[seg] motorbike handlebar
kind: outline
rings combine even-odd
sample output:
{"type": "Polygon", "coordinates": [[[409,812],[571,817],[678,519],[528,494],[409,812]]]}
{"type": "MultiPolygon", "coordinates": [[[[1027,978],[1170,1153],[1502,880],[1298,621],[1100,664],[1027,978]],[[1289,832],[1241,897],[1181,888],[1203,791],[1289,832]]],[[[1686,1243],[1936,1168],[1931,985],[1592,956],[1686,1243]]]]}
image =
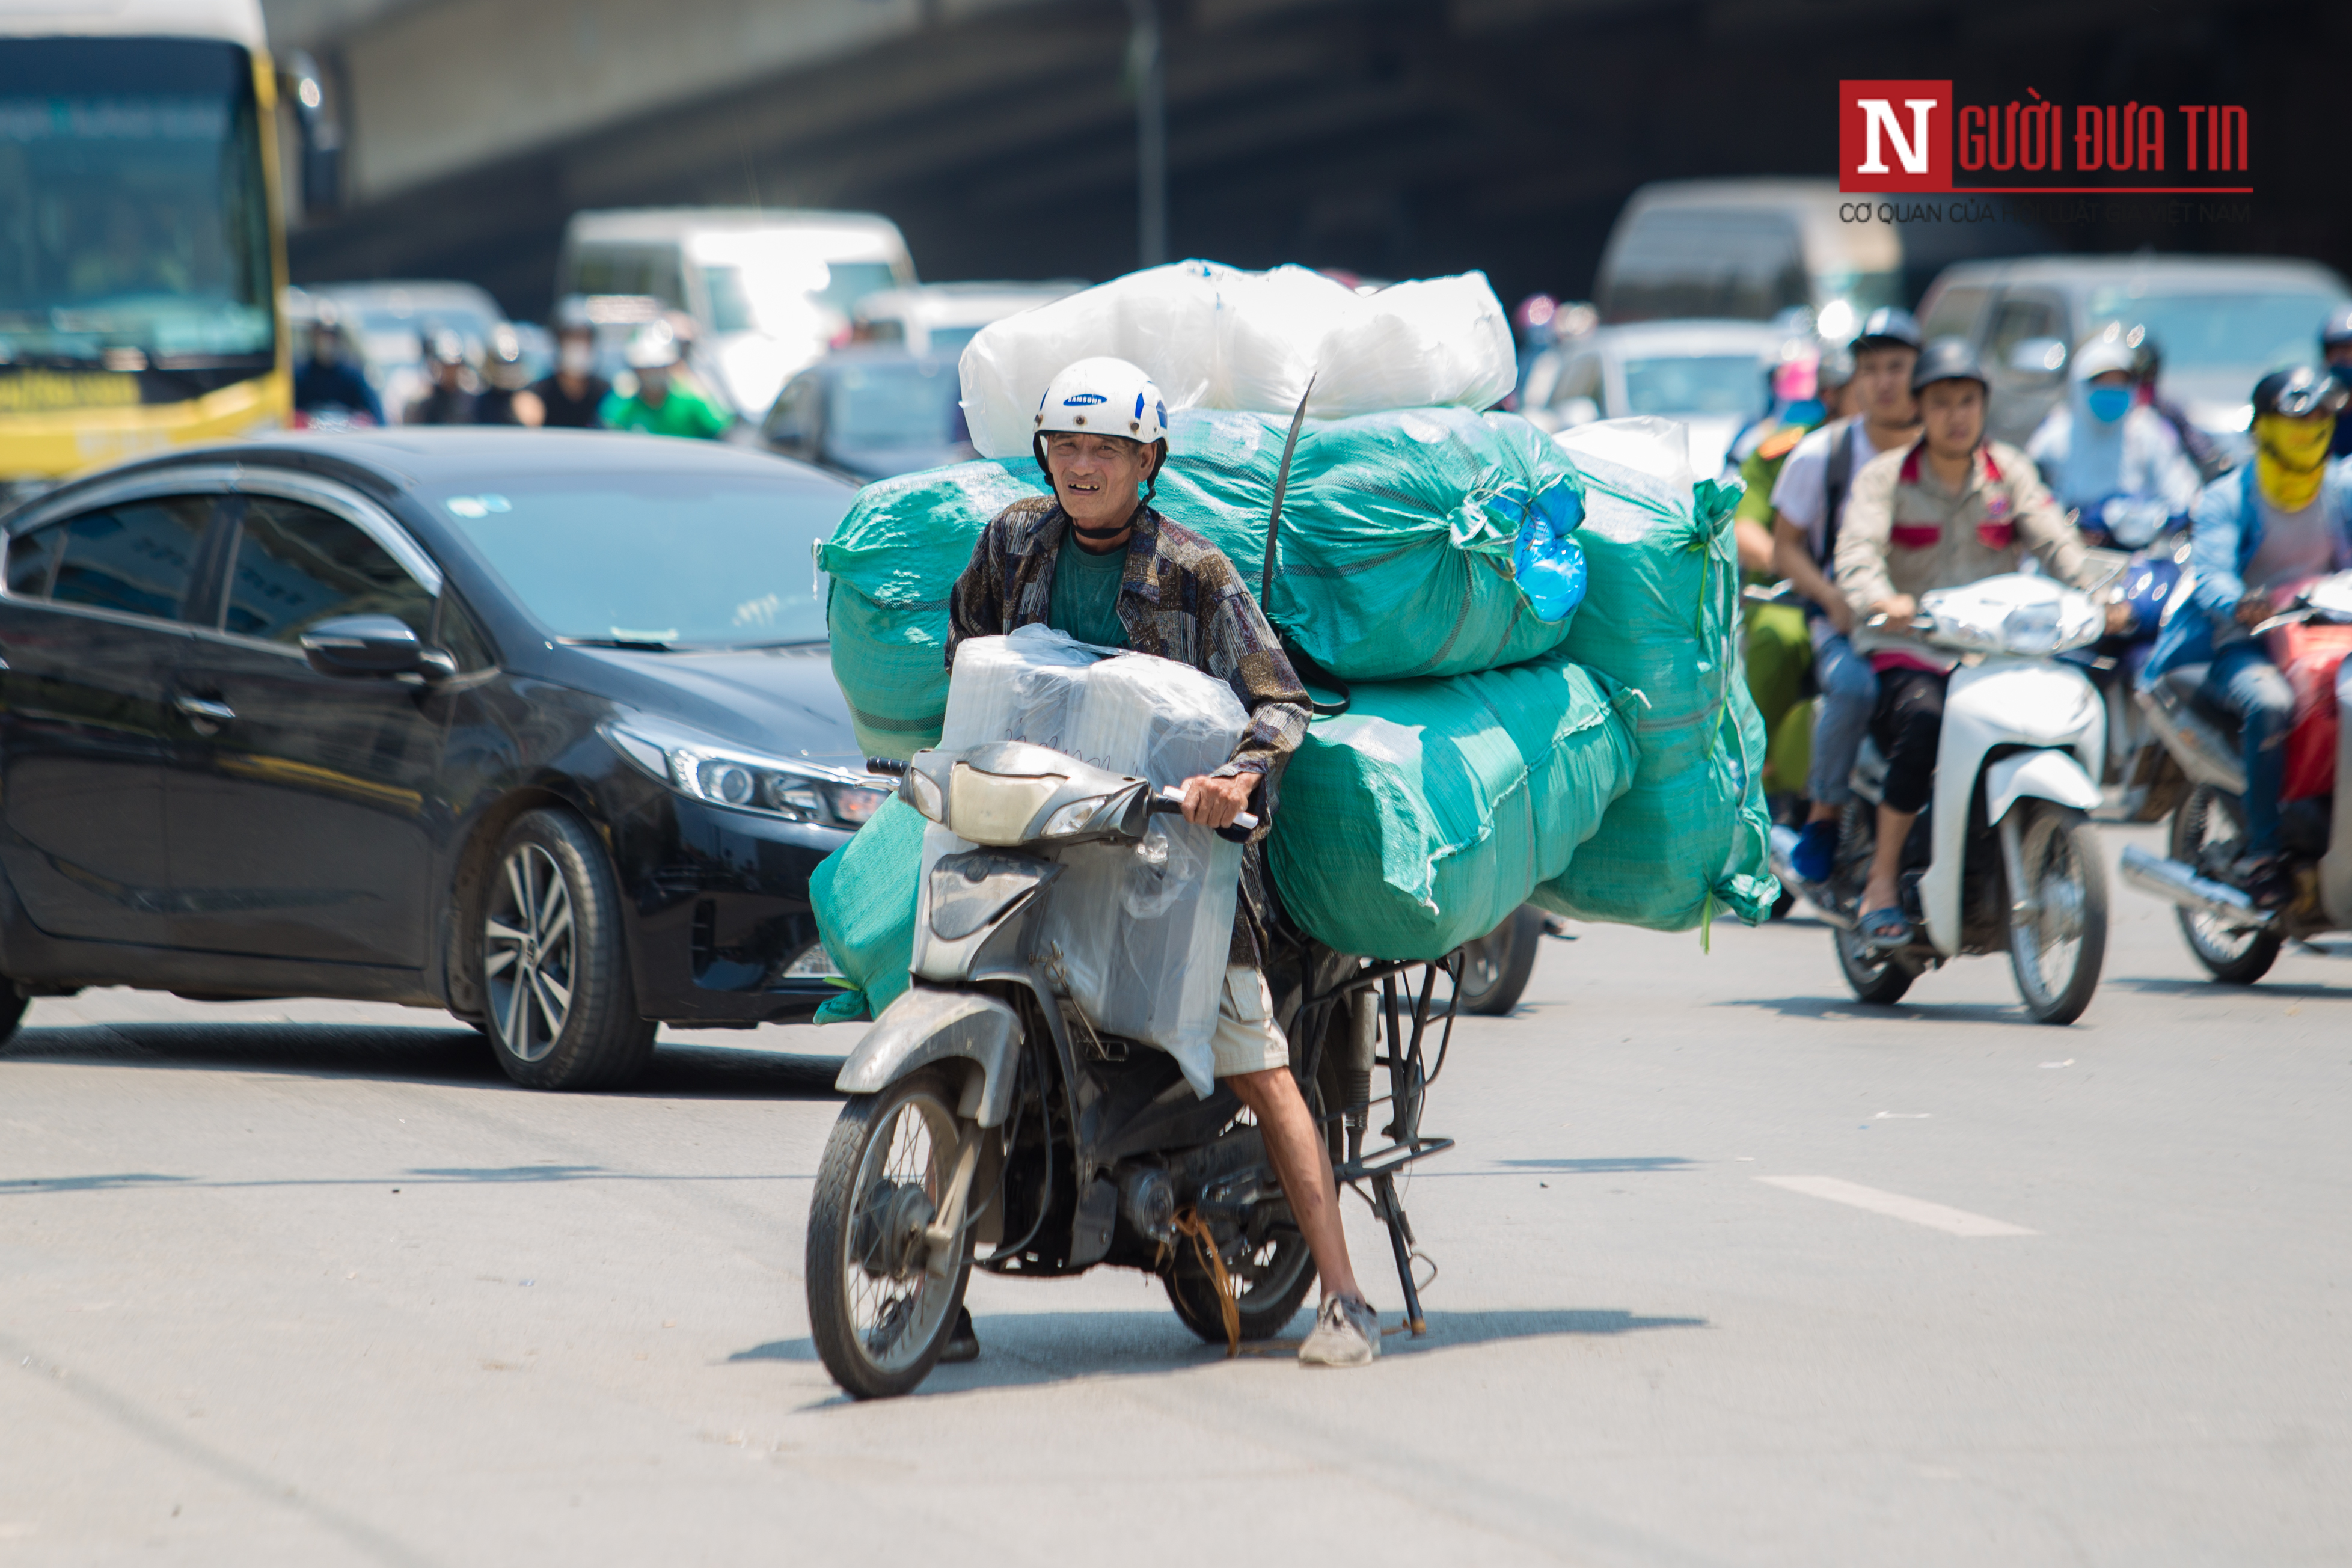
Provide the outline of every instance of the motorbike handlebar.
{"type": "MultiPolygon", "coordinates": [[[[1219,837],[1230,842],[1245,842],[1259,826],[1259,818],[1253,814],[1244,812],[1238,815],[1228,827],[1214,829],[1219,837]]],[[[1149,807],[1151,815],[1181,815],[1183,807],[1181,793],[1171,788],[1164,788],[1153,797],[1149,807]]]]}
{"type": "Polygon", "coordinates": [[[875,757],[869,757],[865,760],[867,773],[895,777],[904,777],[908,770],[908,764],[900,760],[875,757]]]}

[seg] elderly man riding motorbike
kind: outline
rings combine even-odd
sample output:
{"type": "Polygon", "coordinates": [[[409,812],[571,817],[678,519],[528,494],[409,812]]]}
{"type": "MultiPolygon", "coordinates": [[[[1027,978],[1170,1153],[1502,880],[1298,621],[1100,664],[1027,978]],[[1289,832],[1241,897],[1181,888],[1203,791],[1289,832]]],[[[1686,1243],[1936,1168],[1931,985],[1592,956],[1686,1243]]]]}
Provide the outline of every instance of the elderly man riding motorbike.
{"type": "Polygon", "coordinates": [[[2259,909],[2277,908],[2292,891],[2279,868],[2280,802],[2285,770],[2285,745],[2295,710],[2293,689],[2252,631],[2279,608],[2278,598],[2304,582],[2352,565],[2352,464],[2327,461],[2346,392],[2340,382],[2304,366],[2264,375],[2252,391],[2254,460],[2206,486],[2192,512],[2190,598],[2164,626],[2142,679],[2145,686],[2173,668],[2210,661],[2202,687],[2208,699],[2239,714],[2245,773],[2246,849],[2231,875],[2259,909]]]}
{"type": "MultiPolygon", "coordinates": [[[[1160,514],[1151,504],[1167,452],[1165,400],[1141,368],[1114,358],[1075,363],[1051,382],[1034,421],[1033,447],[1055,496],[1017,500],[988,524],[950,595],[950,668],[961,641],[1040,623],[1094,645],[1157,655],[1189,664],[1230,685],[1251,719],[1229,762],[1182,784],[1185,819],[1219,829],[1254,810],[1260,824],[1244,856],[1242,890],[1213,1047],[1215,1069],[1255,1116],[1290,1207],[1313,1256],[1325,1294],[1299,1360],[1308,1364],[1360,1365],[1378,1355],[1381,1329],[1350,1269],[1328,1148],[1289,1068],[1289,1046],[1272,1019],[1273,1000],[1262,970],[1267,897],[1260,851],[1285,765],[1307,730],[1309,698],[1244,580],[1219,549],[1160,514]]],[[[966,1321],[950,1352],[977,1352],[966,1321]]]]}
{"type": "MultiPolygon", "coordinates": [[[[2053,576],[2083,587],[2096,574],[2078,538],[2021,451],[1985,437],[1990,383],[1965,340],[1942,337],[1925,345],[1910,380],[1924,426],[1916,443],[1877,456],[1857,475],[1836,548],[1837,584],[1859,623],[1853,644],[1878,671],[1880,689],[1871,728],[1888,760],[1873,861],[1859,908],[1859,933],[1874,947],[1892,950],[1911,941],[1910,926],[1902,912],[1898,879],[1904,847],[1914,821],[1931,795],[1946,689],[1958,658],[1912,637],[1908,627],[1921,595],[2016,570],[2029,552],[2053,576]]],[[[2122,605],[2110,605],[2110,623],[2119,620],[2122,605]]]]}

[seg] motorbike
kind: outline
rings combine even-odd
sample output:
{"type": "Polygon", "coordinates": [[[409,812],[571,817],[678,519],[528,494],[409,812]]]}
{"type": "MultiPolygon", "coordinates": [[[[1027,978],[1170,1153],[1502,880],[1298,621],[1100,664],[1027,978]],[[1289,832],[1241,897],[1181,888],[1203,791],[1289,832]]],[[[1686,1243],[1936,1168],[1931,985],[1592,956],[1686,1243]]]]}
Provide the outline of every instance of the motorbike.
{"type": "Polygon", "coordinates": [[[2292,596],[2287,608],[2254,628],[2296,690],[2296,716],[2287,739],[2287,768],[2281,811],[2281,850],[2294,892],[2281,908],[2259,910],[2235,879],[2244,837],[2244,774],[2237,716],[2207,698],[2203,684],[2210,667],[2197,663],[2169,669],[2139,694],[2141,703],[2168,758],[2186,779],[2187,792],[2171,814],[2167,856],[2127,846],[2119,860],[2125,881],[2174,905],[2183,935],[2195,957],[2218,982],[2250,985],[2269,971],[2286,942],[2352,928],[2352,815],[2342,799],[2352,780],[2340,715],[2352,694],[2352,571],[2326,577],[2292,596]]]}
{"type": "MultiPolygon", "coordinates": [[[[806,1284],[814,1343],[834,1380],[858,1399],[902,1394],[922,1383],[946,1347],[973,1268],[1013,1278],[1055,1278],[1109,1265],[1157,1275],[1178,1318],[1204,1340],[1228,1346],[1272,1336],[1292,1319],[1316,1278],[1313,1261],[1253,1121],[1226,1084],[1200,1099],[1167,1052],[1097,1029],[1032,942],[1065,868],[1055,856],[1076,844],[1144,845],[1155,816],[1182,810],[1177,794],[1033,742],[1005,741],[868,766],[899,775],[901,798],[974,847],[939,858],[919,895],[910,987],[881,1013],[843,1068],[835,1086],[848,1097],[821,1161],[808,1226],[806,1284]]],[[[1421,1130],[1426,1091],[1444,1068],[1455,1008],[1436,1001],[1439,977],[1462,995],[1462,952],[1433,963],[1374,962],[1335,952],[1290,928],[1276,910],[1265,968],[1303,1095],[1324,1131],[1339,1184],[1363,1193],[1388,1230],[1411,1332],[1425,1331],[1413,1267],[1420,1255],[1394,1180],[1399,1170],[1453,1146],[1421,1130]],[[1383,1104],[1390,1119],[1368,1151],[1373,1108],[1383,1104]],[[1384,1072],[1386,1094],[1372,1097],[1375,1068],[1384,1072]]],[[[1244,815],[1227,837],[1255,826],[1244,815]]]]}
{"type": "Polygon", "coordinates": [[[2094,561],[2108,573],[2102,595],[2123,604],[2132,612],[2132,627],[2063,656],[2087,672],[2106,708],[2106,752],[2102,780],[2123,786],[2119,815],[2124,820],[2159,820],[2175,802],[2167,771],[2157,765],[2162,752],[2134,695],[2140,672],[2152,650],[2164,611],[2186,570],[2190,554],[2188,519],[2171,514],[2163,500],[2117,496],[2071,514],[2094,561]]]}
{"type": "Polygon", "coordinates": [[[1873,858],[1886,764],[1874,742],[1865,742],[1853,776],[1856,797],[1845,806],[1828,884],[1802,884],[1785,857],[1790,836],[1776,836],[1774,871],[1813,900],[1832,930],[1840,970],[1859,1000],[1885,1005],[1899,1000],[1920,974],[1961,955],[2007,952],[2023,1005],[2038,1022],[2071,1024],[2089,1005],[2103,966],[2108,909],[2104,863],[2088,814],[2102,799],[2095,778],[2105,752],[2105,707],[2084,673],[2058,656],[2094,642],[2105,632],[2105,612],[2085,595],[2038,575],[2010,574],[1923,595],[1910,628],[1933,646],[1962,655],[1948,689],[1931,802],[1917,816],[1904,848],[1899,893],[1914,940],[1892,951],[1869,945],[1858,931],[1859,905],[1873,858]]]}

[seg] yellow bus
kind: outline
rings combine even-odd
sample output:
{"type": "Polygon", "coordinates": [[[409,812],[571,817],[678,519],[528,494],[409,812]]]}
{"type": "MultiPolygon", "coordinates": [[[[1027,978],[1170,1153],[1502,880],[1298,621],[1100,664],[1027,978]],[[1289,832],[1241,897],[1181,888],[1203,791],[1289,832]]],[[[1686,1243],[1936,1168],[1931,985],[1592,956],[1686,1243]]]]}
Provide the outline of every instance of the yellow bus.
{"type": "Polygon", "coordinates": [[[219,438],[282,424],[291,405],[290,359],[279,308],[286,265],[273,127],[277,89],[257,0],[17,0],[0,8],[0,504],[79,469],[177,443],[219,438]]]}

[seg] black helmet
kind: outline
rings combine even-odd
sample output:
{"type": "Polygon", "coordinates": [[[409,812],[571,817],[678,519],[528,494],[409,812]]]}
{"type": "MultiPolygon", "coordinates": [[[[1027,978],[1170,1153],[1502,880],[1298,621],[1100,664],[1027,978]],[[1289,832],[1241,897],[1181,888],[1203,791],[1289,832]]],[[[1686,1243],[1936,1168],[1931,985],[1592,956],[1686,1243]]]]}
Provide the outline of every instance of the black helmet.
{"type": "Polygon", "coordinates": [[[1925,345],[1916,363],[1910,384],[1915,395],[1932,383],[1953,379],[1973,380],[1990,395],[1990,382],[1977,357],[1966,340],[1956,335],[1937,338],[1925,345]]]}
{"type": "Polygon", "coordinates": [[[2346,305],[2332,311],[2323,323],[2320,330],[2319,342],[2323,351],[2352,342],[2352,305],[2346,305]]]}
{"type": "Polygon", "coordinates": [[[2342,384],[2331,376],[2305,365],[2266,374],[2256,384],[2251,396],[2255,416],[2280,415],[2295,419],[2321,414],[2334,415],[2344,407],[2347,395],[2342,384]]]}
{"type": "Polygon", "coordinates": [[[1868,314],[1849,346],[1857,353],[1870,349],[1895,346],[1920,349],[1923,338],[1918,324],[1910,312],[1900,308],[1882,307],[1868,314]]]}

